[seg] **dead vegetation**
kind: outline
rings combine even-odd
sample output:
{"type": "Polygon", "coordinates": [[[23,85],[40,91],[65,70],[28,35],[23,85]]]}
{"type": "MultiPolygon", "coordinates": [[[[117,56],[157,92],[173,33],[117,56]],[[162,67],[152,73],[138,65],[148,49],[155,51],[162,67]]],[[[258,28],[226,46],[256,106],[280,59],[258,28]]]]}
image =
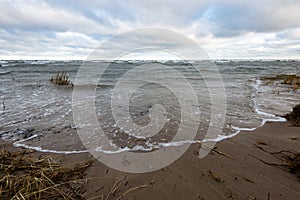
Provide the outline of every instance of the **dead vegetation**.
{"type": "Polygon", "coordinates": [[[300,177],[300,153],[296,153],[288,151],[281,151],[279,152],[273,152],[272,154],[280,158],[286,163],[288,164],[286,166],[290,173],[296,174],[299,179],[300,177]]]}
{"type": "MultiPolygon", "coordinates": [[[[114,199],[119,200],[126,199],[128,198],[124,198],[130,193],[133,193],[134,191],[148,187],[151,185],[153,185],[155,181],[155,177],[149,184],[144,184],[133,187],[131,186],[128,186],[129,181],[126,176],[122,176],[120,177],[116,177],[114,178],[115,180],[106,194],[100,194],[93,197],[86,199],[89,200],[105,200],[114,199]],[[124,188],[128,187],[127,188],[127,189],[124,188]]],[[[103,185],[101,188],[97,190],[97,192],[105,188],[103,185]]]]}
{"type": "Polygon", "coordinates": [[[267,85],[272,85],[279,82],[281,84],[289,85],[293,91],[300,89],[300,77],[294,74],[292,75],[280,74],[273,77],[263,77],[262,79],[265,83],[267,85]]]}
{"type": "Polygon", "coordinates": [[[267,145],[267,143],[263,141],[257,141],[256,143],[259,145],[267,145]]]}
{"type": "Polygon", "coordinates": [[[86,168],[91,165],[91,161],[76,164],[74,167],[69,167],[63,166],[59,163],[55,162],[51,157],[35,158],[30,156],[27,151],[20,151],[11,153],[3,149],[0,152],[0,195],[1,199],[23,199],[21,200],[30,199],[83,199],[82,193],[83,195],[84,186],[87,180],[84,177],[86,168]]]}
{"type": "Polygon", "coordinates": [[[73,86],[72,82],[70,81],[69,76],[65,71],[61,72],[58,72],[56,75],[56,76],[51,77],[49,81],[53,83],[53,84],[60,85],[71,85],[73,86]]]}
{"type": "Polygon", "coordinates": [[[300,126],[300,104],[299,104],[295,106],[294,105],[292,112],[291,112],[284,116],[288,121],[290,121],[293,126],[300,126]]]}
{"type": "MultiPolygon", "coordinates": [[[[50,157],[37,158],[32,156],[31,152],[27,150],[12,152],[2,149],[0,151],[0,199],[21,200],[32,200],[51,199],[55,200],[59,199],[68,200],[74,200],[87,199],[84,195],[86,191],[86,185],[88,181],[97,180],[97,184],[102,183],[102,179],[107,179],[107,177],[87,177],[86,170],[92,163],[93,161],[89,160],[81,163],[71,163],[67,166],[65,166],[60,163],[56,162],[50,157]]],[[[120,177],[110,177],[116,180],[111,185],[107,185],[109,189],[107,193],[103,192],[96,196],[89,198],[89,200],[96,199],[103,200],[116,199],[120,200],[125,198],[130,193],[147,187],[154,184],[155,178],[148,184],[144,184],[132,187],[128,185],[129,180],[124,176],[120,177]]],[[[99,190],[103,190],[106,186],[102,186],[99,190]]]]}
{"type": "MultiPolygon", "coordinates": [[[[217,151],[217,147],[211,148],[210,147],[205,145],[205,143],[201,142],[199,142],[197,143],[201,145],[200,148],[203,148],[207,150],[207,151],[211,151],[219,154],[220,155],[224,156],[232,160],[233,160],[235,159],[231,156],[225,153],[218,150],[217,151]]],[[[197,152],[193,154],[198,155],[200,154],[197,152]]]]}
{"type": "Polygon", "coordinates": [[[268,151],[257,143],[257,144],[254,145],[259,148],[261,150],[267,153],[272,155],[280,161],[277,163],[275,163],[267,162],[259,158],[249,154],[251,156],[268,165],[279,167],[287,170],[291,173],[296,175],[299,179],[300,177],[300,153],[294,152],[287,150],[283,150],[275,152],[268,151]]]}
{"type": "Polygon", "coordinates": [[[207,171],[210,176],[217,182],[222,182],[221,178],[215,173],[210,169],[207,171]]]}

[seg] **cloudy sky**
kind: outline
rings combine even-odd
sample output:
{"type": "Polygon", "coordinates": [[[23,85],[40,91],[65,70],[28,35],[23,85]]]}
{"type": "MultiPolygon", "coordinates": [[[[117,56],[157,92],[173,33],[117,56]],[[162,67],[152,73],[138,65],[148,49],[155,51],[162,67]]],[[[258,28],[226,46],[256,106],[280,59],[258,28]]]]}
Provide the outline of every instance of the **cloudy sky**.
{"type": "Polygon", "coordinates": [[[175,31],[195,41],[206,51],[210,58],[218,59],[223,58],[230,58],[243,59],[247,58],[258,59],[300,59],[300,0],[254,0],[250,1],[238,0],[187,0],[183,1],[165,0],[118,0],[75,0],[71,1],[61,0],[0,0],[0,59],[85,59],[102,42],[118,34],[141,28],[162,28],[175,31]]]}

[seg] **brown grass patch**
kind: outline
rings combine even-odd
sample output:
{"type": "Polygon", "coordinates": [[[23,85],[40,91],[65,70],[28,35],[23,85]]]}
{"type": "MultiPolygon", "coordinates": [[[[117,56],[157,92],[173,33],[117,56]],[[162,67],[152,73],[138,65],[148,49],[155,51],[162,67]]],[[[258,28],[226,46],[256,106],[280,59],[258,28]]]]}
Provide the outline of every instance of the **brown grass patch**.
{"type": "Polygon", "coordinates": [[[271,85],[275,83],[273,82],[278,82],[278,80],[281,84],[290,85],[292,90],[295,91],[299,89],[300,89],[300,77],[294,74],[292,75],[280,74],[273,77],[263,77],[262,80],[264,80],[266,85],[271,85]]]}
{"type": "Polygon", "coordinates": [[[86,181],[84,178],[86,168],[91,165],[91,161],[76,164],[74,167],[69,167],[63,166],[59,163],[55,162],[51,157],[37,158],[32,157],[25,151],[14,152],[12,153],[2,149],[0,152],[0,195],[1,199],[75,199],[83,199],[83,192],[86,181]]]}
{"type": "Polygon", "coordinates": [[[256,144],[255,146],[259,148],[261,150],[265,152],[270,154],[282,162],[278,163],[271,163],[263,160],[253,155],[249,155],[264,163],[268,165],[279,167],[286,169],[291,173],[296,175],[298,179],[299,177],[300,179],[300,153],[287,150],[283,150],[276,152],[272,152],[265,149],[263,147],[256,144]]]}
{"type": "Polygon", "coordinates": [[[293,126],[300,126],[300,104],[297,105],[293,107],[293,111],[284,116],[287,120],[291,122],[293,126]]]}

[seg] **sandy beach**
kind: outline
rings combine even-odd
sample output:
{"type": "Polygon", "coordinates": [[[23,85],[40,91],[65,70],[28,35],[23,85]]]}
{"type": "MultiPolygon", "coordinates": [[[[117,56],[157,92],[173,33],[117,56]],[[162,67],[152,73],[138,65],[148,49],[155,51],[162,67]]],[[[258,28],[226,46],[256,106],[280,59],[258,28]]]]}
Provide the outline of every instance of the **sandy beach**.
{"type": "MultiPolygon", "coordinates": [[[[193,144],[183,156],[170,165],[160,170],[151,173],[135,174],[124,173],[111,169],[95,159],[93,163],[86,171],[86,181],[84,197],[87,199],[273,199],[300,199],[299,167],[292,173],[285,165],[287,164],[284,155],[293,155],[289,152],[299,153],[300,131],[300,127],[293,127],[288,123],[268,123],[254,131],[244,131],[232,138],[219,142],[214,149],[204,159],[199,159],[197,154],[201,144],[193,144]]],[[[66,155],[35,152],[29,153],[37,157],[50,156],[56,161],[67,165],[92,159],[92,156],[87,153],[66,155]]],[[[1,141],[1,148],[5,148],[11,151],[19,150],[7,142],[1,141]]]]}
{"type": "MultiPolygon", "coordinates": [[[[59,85],[56,81],[44,82],[45,78],[38,75],[42,72],[52,77],[69,77],[73,80],[81,64],[74,61],[69,62],[59,61],[52,63],[42,63],[42,67],[35,67],[33,62],[23,62],[9,61],[6,67],[2,68],[4,78],[0,80],[6,87],[1,89],[3,94],[0,134],[1,138],[0,157],[1,164],[0,179],[0,199],[101,199],[105,200],[122,199],[278,199],[300,199],[299,168],[300,142],[299,111],[299,76],[295,75],[280,74],[279,70],[284,66],[286,71],[292,73],[299,65],[289,61],[282,62],[272,61],[256,61],[216,62],[222,71],[226,97],[226,105],[220,97],[213,103],[217,108],[212,109],[207,87],[203,87],[203,81],[188,62],[179,62],[168,61],[168,65],[178,67],[187,77],[200,95],[198,100],[201,104],[191,101],[190,96],[193,92],[188,92],[174,81],[169,82],[176,91],[186,91],[180,94],[181,100],[168,89],[158,85],[148,84],[135,90],[131,100],[125,99],[121,96],[132,91],[124,83],[115,98],[114,75],[121,76],[125,69],[132,69],[136,64],[143,65],[147,61],[129,62],[115,62],[107,76],[107,80],[96,86],[95,102],[86,102],[86,99],[74,99],[75,85],[59,85]],[[207,148],[207,144],[201,142],[206,139],[211,139],[218,142],[205,158],[199,159],[199,148],[207,148]],[[87,152],[87,148],[101,156],[111,163],[116,161],[115,169],[110,168],[87,152]],[[124,101],[122,105],[112,105],[113,98],[124,101]],[[61,65],[66,65],[69,71],[54,73],[61,70],[61,65]],[[144,130],[148,131],[146,138],[137,137],[144,130]],[[154,112],[156,104],[162,105],[166,112],[158,109],[154,112]],[[95,109],[96,119],[90,117],[91,109],[95,109]],[[174,155],[179,155],[177,161],[170,153],[172,148],[174,155]],[[212,124],[216,127],[220,125],[221,129],[209,129],[212,124]],[[130,113],[124,112],[128,109],[125,102],[129,102],[130,113]],[[100,126],[105,134],[97,134],[100,126]],[[187,151],[179,151],[180,147],[188,147],[187,151]],[[13,82],[15,76],[20,78],[19,82],[13,82]],[[137,153],[143,156],[144,161],[138,158],[137,153]],[[114,150],[106,149],[108,143],[114,150]],[[126,156],[130,154],[136,156],[132,159],[126,156]],[[42,82],[36,85],[38,76],[42,82]],[[223,124],[217,124],[223,120],[221,116],[225,117],[223,124]],[[121,112],[113,113],[117,107],[121,112]],[[166,165],[161,165],[165,161],[171,161],[166,165]],[[262,76],[262,70],[266,74],[271,76],[262,76]],[[212,110],[219,111],[213,115],[212,110]],[[269,65],[277,66],[270,69],[269,65]],[[58,67],[52,68],[55,63],[58,67]],[[139,151],[134,153],[128,151],[139,151]]],[[[90,62],[91,66],[105,65],[105,62],[90,62]]],[[[79,92],[78,97],[93,97],[79,92]]],[[[158,70],[158,74],[166,74],[167,70],[158,70]]],[[[202,65],[199,60],[192,65],[202,65]]],[[[70,84],[69,79],[64,82],[70,84]]]]}
{"type": "Polygon", "coordinates": [[[224,199],[245,200],[300,200],[300,0],[208,1],[191,0],[185,1],[98,1],[0,0],[0,200],[195,200],[220,200],[224,199]]]}

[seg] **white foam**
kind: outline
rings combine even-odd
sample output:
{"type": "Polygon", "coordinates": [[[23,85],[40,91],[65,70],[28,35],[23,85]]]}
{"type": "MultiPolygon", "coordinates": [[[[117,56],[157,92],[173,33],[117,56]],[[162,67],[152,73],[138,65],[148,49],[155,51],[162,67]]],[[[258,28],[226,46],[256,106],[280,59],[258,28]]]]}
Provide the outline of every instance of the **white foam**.
{"type": "Polygon", "coordinates": [[[114,150],[106,150],[101,147],[98,147],[94,150],[97,152],[102,152],[108,154],[113,154],[125,152],[134,151],[142,151],[147,152],[152,151],[156,149],[159,149],[168,147],[172,147],[181,146],[187,144],[191,144],[201,142],[199,141],[185,140],[187,141],[176,141],[167,143],[163,143],[151,144],[147,143],[147,147],[141,146],[142,145],[137,145],[131,148],[127,147],[118,149],[113,151],[114,150]]]}
{"type": "MultiPolygon", "coordinates": [[[[167,143],[165,143],[149,144],[147,148],[143,147],[144,146],[137,145],[131,148],[127,147],[123,148],[120,148],[116,150],[106,150],[101,148],[103,147],[98,147],[93,151],[100,152],[107,154],[113,154],[125,152],[134,151],[144,151],[146,152],[165,147],[170,147],[181,146],[186,144],[190,144],[199,142],[201,141],[196,141],[188,140],[186,141],[178,141],[167,143]]],[[[17,147],[21,147],[34,150],[40,152],[48,153],[65,154],[73,154],[84,153],[92,151],[93,150],[87,151],[89,150],[75,151],[63,151],[47,149],[43,149],[42,147],[34,146],[30,146],[26,144],[22,143],[31,140],[39,136],[38,134],[32,136],[25,139],[19,140],[13,143],[13,145],[17,147]]],[[[114,147],[116,147],[115,144],[114,147]]]]}
{"type": "Polygon", "coordinates": [[[286,122],[286,119],[282,117],[276,116],[276,115],[265,112],[259,109],[259,106],[257,104],[256,98],[259,88],[259,87],[261,84],[261,80],[256,80],[256,84],[254,84],[255,91],[253,99],[253,103],[254,109],[257,114],[265,116],[270,118],[263,118],[262,121],[261,125],[259,127],[263,126],[266,122],[286,122]]]}
{"type": "Polygon", "coordinates": [[[265,112],[259,109],[259,107],[257,104],[256,97],[259,90],[259,86],[261,85],[261,80],[257,79],[254,85],[252,85],[255,90],[255,91],[252,96],[254,110],[257,114],[265,116],[270,118],[262,118],[262,121],[260,125],[256,127],[251,128],[239,127],[235,126],[231,126],[232,129],[236,131],[235,133],[228,135],[218,135],[218,137],[216,138],[210,139],[206,139],[201,142],[204,142],[211,141],[215,142],[219,142],[225,139],[228,139],[233,137],[238,134],[242,131],[253,131],[260,127],[261,127],[267,122],[286,122],[286,119],[282,117],[276,116],[276,115],[265,112]]]}
{"type": "MultiPolygon", "coordinates": [[[[215,138],[208,138],[201,140],[194,140],[176,141],[165,143],[161,142],[156,144],[146,143],[147,147],[142,146],[138,145],[131,148],[127,147],[123,148],[118,148],[114,143],[110,141],[110,145],[117,150],[106,150],[101,147],[94,148],[94,151],[98,152],[102,152],[106,154],[113,154],[131,151],[146,151],[144,152],[152,151],[156,149],[180,146],[188,144],[200,143],[205,142],[217,142],[234,137],[242,131],[253,131],[262,126],[267,122],[285,122],[287,119],[260,110],[256,100],[256,97],[259,91],[259,87],[261,84],[261,80],[256,80],[255,84],[252,85],[255,91],[252,96],[253,106],[254,111],[258,114],[264,116],[260,125],[256,127],[251,128],[232,126],[230,126],[235,132],[229,135],[219,135],[215,138]]],[[[71,154],[84,153],[88,152],[87,150],[81,151],[60,151],[56,150],[44,149],[41,147],[36,147],[27,145],[22,143],[38,137],[38,135],[34,135],[30,137],[22,140],[14,142],[14,146],[27,148],[35,150],[41,152],[53,153],[62,154],[71,154]]],[[[86,124],[81,126],[88,126],[86,124]]],[[[114,128],[117,125],[113,125],[114,128]]]]}
{"type": "Polygon", "coordinates": [[[35,134],[37,135],[34,135],[25,139],[20,140],[13,143],[13,145],[17,147],[21,147],[29,149],[35,150],[39,152],[51,153],[62,154],[73,154],[84,153],[88,152],[87,150],[81,151],[62,151],[54,150],[44,149],[40,147],[36,147],[27,145],[26,144],[22,144],[20,143],[25,142],[33,139],[39,136],[39,135],[35,134]]]}

